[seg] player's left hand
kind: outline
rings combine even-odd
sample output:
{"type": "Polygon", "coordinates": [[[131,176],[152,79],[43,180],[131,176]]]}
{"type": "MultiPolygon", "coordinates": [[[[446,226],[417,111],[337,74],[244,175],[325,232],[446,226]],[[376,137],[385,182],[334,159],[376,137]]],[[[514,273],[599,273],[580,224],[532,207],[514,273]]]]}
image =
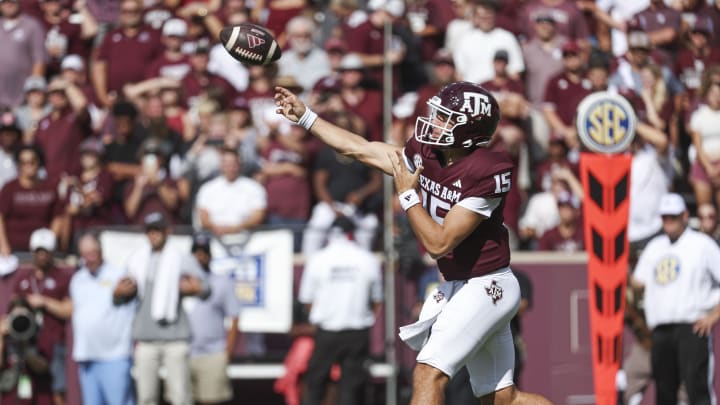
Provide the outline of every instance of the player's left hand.
{"type": "Polygon", "coordinates": [[[420,174],[423,170],[422,166],[417,168],[414,173],[411,173],[404,164],[401,151],[396,151],[394,155],[389,153],[388,157],[392,163],[393,177],[397,192],[400,194],[408,190],[417,189],[420,174]]]}
{"type": "Polygon", "coordinates": [[[702,337],[709,336],[714,326],[717,322],[720,315],[717,311],[713,311],[707,315],[694,323],[693,328],[693,332],[697,334],[702,337]]]}

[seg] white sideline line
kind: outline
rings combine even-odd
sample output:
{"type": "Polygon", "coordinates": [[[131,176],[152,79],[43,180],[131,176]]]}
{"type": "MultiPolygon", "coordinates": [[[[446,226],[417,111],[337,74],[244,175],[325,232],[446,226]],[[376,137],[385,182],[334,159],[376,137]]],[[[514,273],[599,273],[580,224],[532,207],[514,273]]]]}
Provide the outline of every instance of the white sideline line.
{"type": "MultiPolygon", "coordinates": [[[[253,379],[257,380],[270,379],[275,379],[283,376],[285,372],[285,366],[281,363],[271,363],[269,364],[232,364],[227,367],[227,374],[230,379],[253,379]]],[[[370,376],[378,378],[388,378],[394,374],[394,368],[391,364],[385,363],[375,363],[370,366],[370,376]]],[[[161,368],[159,372],[161,378],[165,378],[166,374],[165,369],[161,368]]]]}

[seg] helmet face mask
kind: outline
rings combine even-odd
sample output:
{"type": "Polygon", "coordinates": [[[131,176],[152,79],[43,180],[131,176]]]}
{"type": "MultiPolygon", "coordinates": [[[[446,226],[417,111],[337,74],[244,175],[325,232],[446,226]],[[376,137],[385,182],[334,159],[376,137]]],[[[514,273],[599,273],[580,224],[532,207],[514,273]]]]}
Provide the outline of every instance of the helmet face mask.
{"type": "Polygon", "coordinates": [[[445,87],[435,96],[428,100],[429,113],[427,117],[417,117],[414,134],[417,141],[437,147],[444,148],[469,148],[488,145],[500,119],[499,105],[491,94],[483,88],[475,84],[467,82],[456,82],[445,87]]]}

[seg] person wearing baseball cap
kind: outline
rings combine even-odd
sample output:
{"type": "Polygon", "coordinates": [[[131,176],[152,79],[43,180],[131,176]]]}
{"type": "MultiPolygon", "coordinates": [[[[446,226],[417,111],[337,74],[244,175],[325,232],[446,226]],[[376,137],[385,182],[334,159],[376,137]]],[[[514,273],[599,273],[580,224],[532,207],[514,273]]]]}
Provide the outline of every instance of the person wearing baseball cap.
{"type": "Polygon", "coordinates": [[[675,217],[679,216],[682,214],[687,213],[686,205],[684,199],[678,194],[674,193],[670,193],[665,195],[661,197],[659,206],[658,211],[661,216],[666,217],[666,216],[675,217]]]}
{"type": "Polygon", "coordinates": [[[143,216],[146,238],[146,242],[134,250],[127,262],[127,276],[118,281],[114,290],[114,301],[120,306],[134,301],[137,306],[131,335],[135,342],[134,365],[136,372],[137,403],[159,403],[159,370],[161,363],[167,371],[165,382],[168,402],[180,404],[192,403],[189,356],[191,333],[190,321],[182,306],[183,297],[195,296],[205,299],[210,293],[206,275],[193,256],[168,242],[169,231],[168,222],[162,212],[156,211],[143,216]]]}
{"type": "Polygon", "coordinates": [[[188,313],[192,334],[190,346],[190,357],[194,400],[198,403],[208,404],[213,403],[221,403],[232,399],[232,387],[225,371],[234,354],[235,343],[239,332],[238,326],[240,303],[234,290],[234,282],[228,275],[212,273],[210,266],[211,260],[211,248],[212,234],[205,232],[198,232],[193,235],[191,251],[207,275],[210,292],[210,297],[196,303],[188,313]],[[230,327],[226,330],[225,319],[230,319],[230,327]]]}
{"type": "Polygon", "coordinates": [[[146,72],[146,79],[158,77],[167,77],[180,80],[191,70],[189,56],[182,52],[182,48],[187,36],[187,24],[184,20],[177,18],[173,18],[166,20],[162,27],[162,36],[161,40],[164,48],[163,52],[150,62],[146,72]]]}
{"type": "Polygon", "coordinates": [[[33,133],[37,127],[38,123],[42,117],[46,116],[51,110],[47,102],[46,92],[47,88],[47,82],[44,77],[38,76],[30,76],[25,80],[23,88],[25,93],[24,103],[15,109],[14,112],[17,118],[17,125],[20,131],[24,132],[33,133]]]}
{"type": "Polygon", "coordinates": [[[56,234],[48,228],[39,228],[32,232],[29,244],[33,257],[33,271],[27,272],[17,281],[15,292],[17,296],[26,300],[42,320],[36,342],[37,351],[47,359],[52,383],[52,394],[57,398],[62,398],[66,390],[65,360],[66,356],[65,335],[67,320],[72,316],[72,305],[69,294],[69,285],[72,274],[55,266],[53,257],[57,244],[56,234]]]}
{"type": "Polygon", "coordinates": [[[706,382],[712,380],[712,368],[711,331],[720,319],[720,303],[718,299],[716,286],[720,283],[720,248],[712,238],[687,226],[689,214],[683,197],[675,192],[661,196],[658,212],[662,217],[664,232],[651,240],[641,254],[632,276],[631,283],[636,290],[644,290],[644,313],[651,336],[650,358],[656,390],[655,396],[658,404],[676,404],[679,385],[683,383],[687,392],[688,402],[694,404],[711,403],[714,396],[712,385],[706,382]],[[682,356],[669,356],[668,353],[680,353],[682,356]]]}
{"type": "Polygon", "coordinates": [[[154,211],[146,215],[143,219],[144,228],[146,232],[155,231],[159,231],[165,233],[168,227],[168,223],[163,213],[158,211],[154,211]]]}

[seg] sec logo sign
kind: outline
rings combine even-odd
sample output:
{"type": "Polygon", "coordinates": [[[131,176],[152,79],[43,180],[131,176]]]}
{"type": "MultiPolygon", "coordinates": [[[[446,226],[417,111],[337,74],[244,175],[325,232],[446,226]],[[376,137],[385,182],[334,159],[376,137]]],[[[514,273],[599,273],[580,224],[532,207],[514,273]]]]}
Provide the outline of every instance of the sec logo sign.
{"type": "Polygon", "coordinates": [[[579,137],[584,146],[594,152],[611,154],[623,152],[630,144],[635,136],[636,118],[634,110],[628,101],[620,95],[607,92],[597,92],[588,96],[579,104],[576,124],[579,137]]]}

